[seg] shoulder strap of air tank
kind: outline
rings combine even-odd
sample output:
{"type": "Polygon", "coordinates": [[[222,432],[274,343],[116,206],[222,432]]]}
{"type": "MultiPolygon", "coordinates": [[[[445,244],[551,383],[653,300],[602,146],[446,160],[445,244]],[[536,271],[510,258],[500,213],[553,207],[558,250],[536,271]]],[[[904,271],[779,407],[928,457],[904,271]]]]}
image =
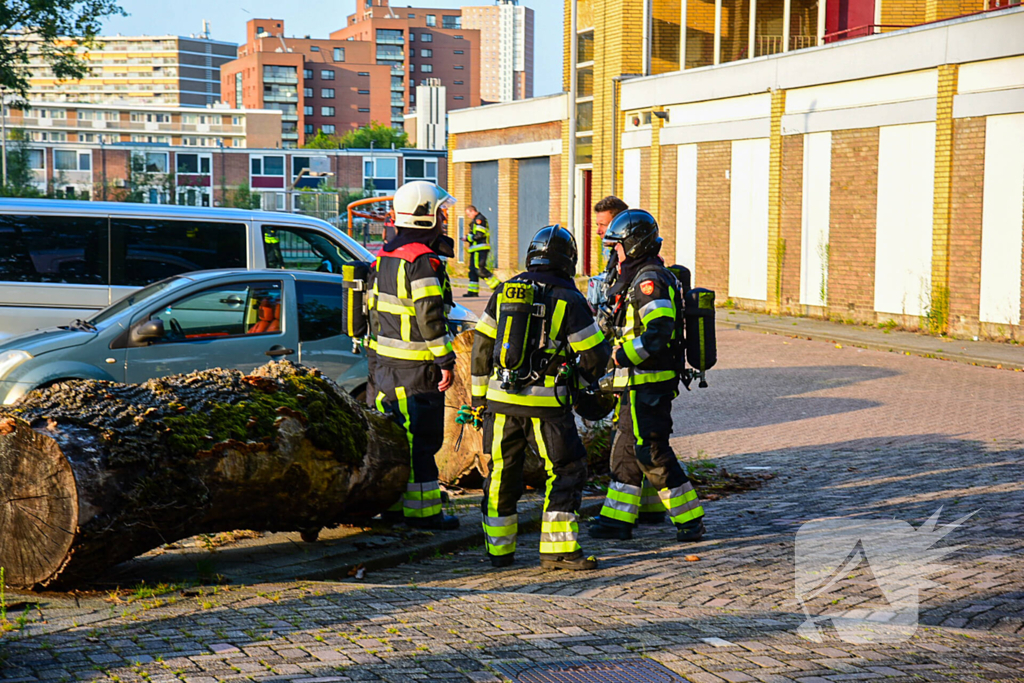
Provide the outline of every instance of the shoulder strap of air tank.
{"type": "Polygon", "coordinates": [[[397,258],[410,262],[425,254],[431,254],[435,252],[429,247],[419,242],[414,242],[402,246],[391,252],[381,252],[381,256],[385,256],[397,258]]]}

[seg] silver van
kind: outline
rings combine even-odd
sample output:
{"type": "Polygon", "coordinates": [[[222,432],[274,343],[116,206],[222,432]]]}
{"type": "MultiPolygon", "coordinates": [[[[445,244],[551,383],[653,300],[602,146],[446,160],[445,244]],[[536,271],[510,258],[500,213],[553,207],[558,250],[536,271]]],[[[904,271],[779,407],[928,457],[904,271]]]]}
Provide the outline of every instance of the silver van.
{"type": "Polygon", "coordinates": [[[357,397],[363,392],[367,379],[366,355],[355,351],[351,339],[343,334],[342,303],[345,291],[339,278],[330,274],[273,270],[238,270],[196,271],[152,283],[87,319],[14,337],[0,344],[0,404],[12,404],[33,389],[69,379],[93,379],[138,384],[152,378],[218,367],[248,371],[271,360],[285,359],[316,367],[357,397]]]}
{"type": "MultiPolygon", "coordinates": [[[[315,218],[293,214],[229,209],[122,203],[0,198],[0,341],[36,329],[64,325],[75,319],[85,319],[142,287],[184,273],[203,270],[240,268],[250,270],[279,269],[340,274],[343,263],[373,260],[372,254],[336,227],[315,218]]],[[[459,305],[450,314],[457,332],[472,325],[476,316],[459,305]]]]}

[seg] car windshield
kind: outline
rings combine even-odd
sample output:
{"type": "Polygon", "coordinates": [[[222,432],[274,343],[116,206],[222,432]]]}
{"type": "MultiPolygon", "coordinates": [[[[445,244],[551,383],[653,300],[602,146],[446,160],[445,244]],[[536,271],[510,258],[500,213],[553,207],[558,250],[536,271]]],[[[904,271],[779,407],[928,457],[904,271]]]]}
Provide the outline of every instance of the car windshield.
{"type": "Polygon", "coordinates": [[[92,325],[97,326],[114,318],[130,307],[166,289],[186,281],[183,277],[173,277],[152,284],[128,295],[104,309],[88,321],[92,325]]]}

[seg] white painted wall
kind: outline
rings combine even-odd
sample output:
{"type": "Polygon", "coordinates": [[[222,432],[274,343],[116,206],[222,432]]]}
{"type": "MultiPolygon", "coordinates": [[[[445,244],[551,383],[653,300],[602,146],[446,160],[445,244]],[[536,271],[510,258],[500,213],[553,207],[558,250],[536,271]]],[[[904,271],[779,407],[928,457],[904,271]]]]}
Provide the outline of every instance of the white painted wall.
{"type": "Polygon", "coordinates": [[[829,239],[831,162],[831,131],[805,135],[804,140],[800,285],[800,303],[806,305],[824,306],[827,302],[827,258],[826,251],[829,239]]]}
{"type": "Polygon", "coordinates": [[[623,193],[622,200],[631,208],[640,208],[640,193],[641,171],[641,153],[640,149],[628,149],[623,151],[623,193]]]}
{"type": "Polygon", "coordinates": [[[986,129],[979,318],[984,322],[1020,325],[1021,291],[1022,226],[1024,221],[1024,113],[987,117],[986,129]]]}
{"type": "Polygon", "coordinates": [[[934,174],[935,123],[880,127],[874,298],[875,311],[893,314],[925,315],[930,306],[934,174]]]}
{"type": "Polygon", "coordinates": [[[688,144],[678,146],[676,225],[676,247],[675,262],[690,269],[695,284],[698,280],[696,264],[697,168],[697,144],[688,144]]]}
{"type": "Polygon", "coordinates": [[[729,262],[729,296],[759,300],[767,300],[768,214],[768,195],[770,143],[768,139],[736,140],[731,145],[730,253],[729,262]]]}

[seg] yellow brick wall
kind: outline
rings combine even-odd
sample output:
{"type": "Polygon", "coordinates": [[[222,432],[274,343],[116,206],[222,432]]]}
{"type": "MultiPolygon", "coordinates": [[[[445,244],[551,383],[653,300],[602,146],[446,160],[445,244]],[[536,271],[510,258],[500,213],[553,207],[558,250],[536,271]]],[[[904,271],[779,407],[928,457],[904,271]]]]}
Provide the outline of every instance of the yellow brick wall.
{"type": "Polygon", "coordinates": [[[514,159],[498,159],[498,211],[502,228],[498,241],[496,260],[497,268],[507,272],[516,269],[518,265],[518,160],[514,159]]]}
{"type": "Polygon", "coordinates": [[[937,333],[947,331],[949,314],[950,217],[953,164],[953,103],[958,87],[958,64],[938,66],[938,95],[937,100],[933,206],[933,233],[931,309],[935,314],[929,320],[931,331],[937,333]]]}
{"type": "Polygon", "coordinates": [[[772,91],[770,130],[769,189],[768,224],[768,276],[766,309],[770,312],[779,312],[782,299],[782,270],[786,243],[780,235],[782,199],[781,195],[782,151],[781,118],[785,111],[786,90],[781,90],[772,91]]]}
{"type": "MultiPolygon", "coordinates": [[[[926,3],[912,0],[877,0],[881,3],[881,25],[894,27],[916,25],[926,21],[926,3]]],[[[896,28],[884,28],[883,31],[894,30],[896,28]]]]}

